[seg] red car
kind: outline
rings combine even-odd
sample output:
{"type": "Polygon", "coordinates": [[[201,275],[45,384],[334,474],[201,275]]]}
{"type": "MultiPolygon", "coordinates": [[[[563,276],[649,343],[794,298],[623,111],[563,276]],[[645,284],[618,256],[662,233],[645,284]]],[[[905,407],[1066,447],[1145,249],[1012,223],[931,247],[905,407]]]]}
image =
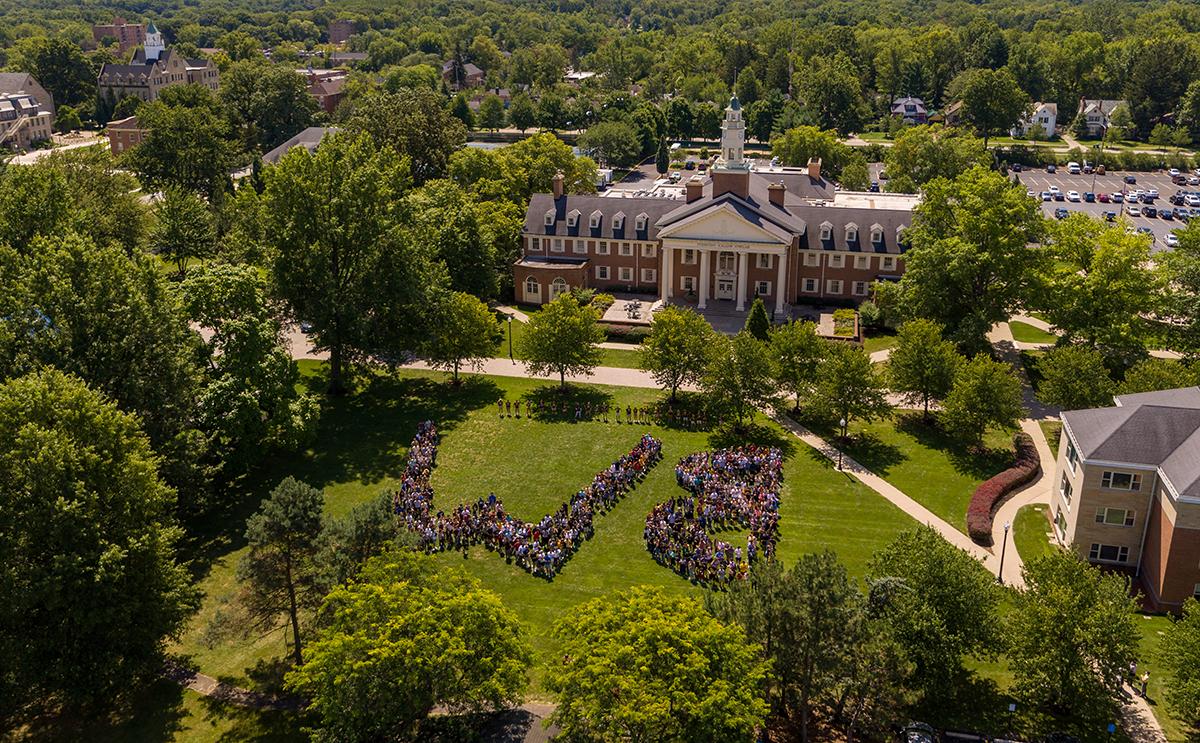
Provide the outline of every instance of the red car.
{"type": "Polygon", "coordinates": [[[1098,193],[1096,196],[1098,201],[1102,203],[1109,203],[1110,199],[1109,194],[1105,193],[1098,193]]]}

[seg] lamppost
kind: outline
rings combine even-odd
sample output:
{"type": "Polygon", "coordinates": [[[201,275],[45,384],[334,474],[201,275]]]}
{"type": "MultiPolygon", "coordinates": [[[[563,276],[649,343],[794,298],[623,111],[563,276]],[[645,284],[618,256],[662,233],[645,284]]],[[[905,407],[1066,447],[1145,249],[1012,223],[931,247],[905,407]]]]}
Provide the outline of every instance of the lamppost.
{"type": "Polygon", "coordinates": [[[515,360],[513,354],[512,327],[512,321],[513,319],[511,315],[507,315],[508,335],[508,344],[510,360],[515,365],[515,360]]]}
{"type": "Polygon", "coordinates": [[[1011,522],[1006,522],[1004,525],[1004,534],[1002,542],[1002,550],[1000,558],[1000,563],[998,573],[998,583],[1003,585],[1003,570],[1008,536],[1011,526],[1011,522]]]}
{"type": "Polygon", "coordinates": [[[841,433],[841,439],[839,443],[838,452],[837,470],[842,471],[842,456],[843,458],[842,446],[844,446],[846,435],[846,428],[847,422],[844,417],[839,420],[839,425],[841,433]]]}

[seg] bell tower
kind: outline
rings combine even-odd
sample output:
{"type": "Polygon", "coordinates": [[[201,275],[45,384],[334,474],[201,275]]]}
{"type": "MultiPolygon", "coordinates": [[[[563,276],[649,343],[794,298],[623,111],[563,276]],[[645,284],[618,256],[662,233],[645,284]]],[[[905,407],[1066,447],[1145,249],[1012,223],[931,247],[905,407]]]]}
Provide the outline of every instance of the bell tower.
{"type": "Polygon", "coordinates": [[[751,164],[744,158],[745,126],[740,102],[735,94],[725,110],[725,117],[721,126],[721,153],[712,170],[713,198],[725,193],[733,193],[743,198],[748,198],[751,164]]]}
{"type": "Polygon", "coordinates": [[[145,41],[143,46],[146,61],[149,62],[159,60],[165,50],[165,46],[161,34],[157,29],[154,23],[150,22],[147,28],[145,41]]]}

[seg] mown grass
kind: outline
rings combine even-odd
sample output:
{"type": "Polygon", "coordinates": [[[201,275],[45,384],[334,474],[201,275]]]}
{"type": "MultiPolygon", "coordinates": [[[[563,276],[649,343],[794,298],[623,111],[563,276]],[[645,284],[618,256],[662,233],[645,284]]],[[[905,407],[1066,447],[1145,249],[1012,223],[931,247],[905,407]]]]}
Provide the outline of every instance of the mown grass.
{"type": "Polygon", "coordinates": [[[1026,343],[1050,344],[1058,340],[1057,336],[1027,323],[1019,321],[1010,321],[1009,326],[1016,341],[1026,343]]]}

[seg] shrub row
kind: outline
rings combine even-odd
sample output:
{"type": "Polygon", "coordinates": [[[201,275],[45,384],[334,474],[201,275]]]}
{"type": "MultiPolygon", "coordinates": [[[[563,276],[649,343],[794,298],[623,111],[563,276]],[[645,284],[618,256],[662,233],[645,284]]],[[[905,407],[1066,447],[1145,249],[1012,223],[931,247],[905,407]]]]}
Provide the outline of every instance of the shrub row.
{"type": "Polygon", "coordinates": [[[617,342],[636,343],[640,343],[651,334],[649,326],[635,326],[603,323],[602,326],[606,333],[609,341],[617,342]]]}
{"type": "MultiPolygon", "coordinates": [[[[1196,166],[1196,159],[1176,152],[1161,153],[1122,151],[1105,151],[1098,162],[1104,164],[1107,171],[1149,171],[1172,167],[1188,170],[1196,166]]],[[[1062,166],[1069,162],[1097,162],[1094,149],[1073,148],[1065,151],[1042,147],[1014,146],[995,149],[997,161],[1006,164],[1019,163],[1026,166],[1041,167],[1052,164],[1062,166]]],[[[1146,149],[1153,149],[1147,144],[1146,149]]]]}
{"type": "Polygon", "coordinates": [[[1014,445],[1016,452],[1016,460],[1014,465],[982,483],[974,492],[967,513],[968,532],[972,539],[981,545],[988,546],[992,543],[991,535],[995,510],[1012,492],[1032,481],[1040,472],[1040,459],[1033,440],[1027,433],[1019,432],[1014,437],[1014,445]]]}

